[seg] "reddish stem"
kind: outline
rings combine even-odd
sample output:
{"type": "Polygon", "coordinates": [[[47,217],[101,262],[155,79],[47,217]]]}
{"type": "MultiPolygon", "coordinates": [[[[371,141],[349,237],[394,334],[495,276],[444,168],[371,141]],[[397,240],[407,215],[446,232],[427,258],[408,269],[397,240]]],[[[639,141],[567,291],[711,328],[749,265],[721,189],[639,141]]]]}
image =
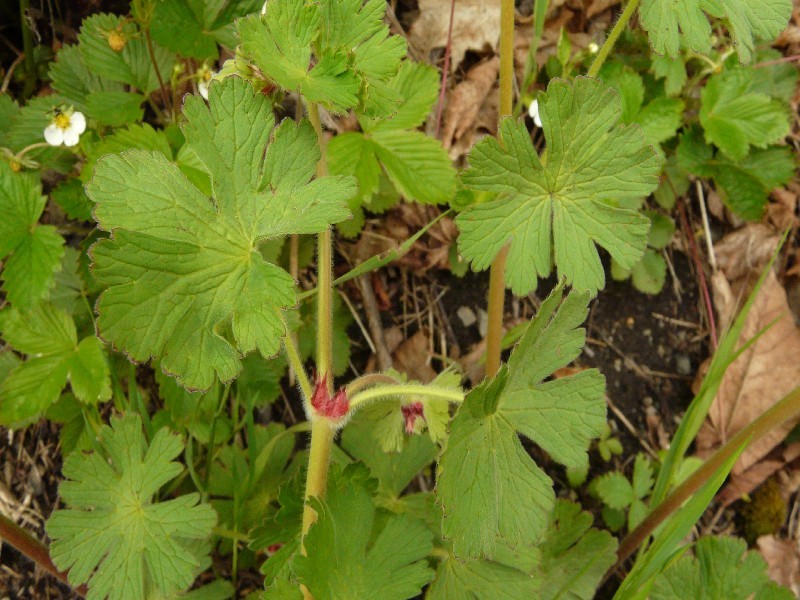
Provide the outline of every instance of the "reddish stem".
{"type": "Polygon", "coordinates": [[[678,207],[682,226],[686,233],[688,239],[691,252],[699,278],[699,283],[703,297],[709,324],[712,347],[716,351],[718,344],[718,340],[712,304],[709,291],[699,253],[693,233],[688,222],[683,201],[679,198],[678,207]]]}
{"type": "MultiPolygon", "coordinates": [[[[8,544],[33,561],[40,567],[65,584],[71,587],[66,573],[57,569],[50,559],[48,548],[41,542],[36,539],[10,519],[0,513],[0,539],[8,544]]],[[[81,596],[85,596],[87,590],[85,586],[72,589],[81,596]]]]}
{"type": "Polygon", "coordinates": [[[454,18],[455,4],[456,0],[451,0],[450,17],[448,28],[447,45],[446,43],[444,62],[440,92],[438,101],[436,123],[436,137],[439,137],[443,109],[447,83],[450,66],[451,49],[452,43],[452,33],[454,18]]]}

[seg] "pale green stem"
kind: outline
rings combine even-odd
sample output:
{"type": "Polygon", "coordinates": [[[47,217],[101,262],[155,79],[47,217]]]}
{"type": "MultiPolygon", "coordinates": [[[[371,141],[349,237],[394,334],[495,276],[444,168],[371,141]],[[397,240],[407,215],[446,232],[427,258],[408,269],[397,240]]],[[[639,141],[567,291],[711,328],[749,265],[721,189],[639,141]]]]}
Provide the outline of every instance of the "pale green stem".
{"type": "Polygon", "coordinates": [[[16,152],[15,158],[18,160],[22,158],[26,154],[31,151],[35,149],[46,147],[51,147],[50,143],[44,142],[39,142],[28,145],[24,148],[17,153],[16,152]]]}
{"type": "Polygon", "coordinates": [[[300,357],[292,335],[288,333],[283,339],[284,345],[289,362],[297,377],[304,397],[304,405],[309,403],[313,394],[313,387],[306,374],[303,363],[300,357]]]}
{"type": "MultiPolygon", "coordinates": [[[[490,273],[490,283],[487,309],[488,317],[486,374],[490,379],[496,375],[500,367],[505,291],[504,275],[508,250],[506,246],[499,253],[492,263],[490,273]]],[[[513,107],[513,87],[514,73],[513,69],[514,13],[514,0],[501,0],[500,62],[499,85],[500,98],[499,102],[498,125],[504,118],[512,115],[513,107]]]]}
{"type": "MultiPolygon", "coordinates": [[[[305,505],[303,514],[302,531],[304,537],[310,527],[316,520],[316,513],[307,502],[313,497],[320,498],[324,496],[327,480],[331,452],[335,430],[329,420],[325,418],[317,418],[312,421],[311,428],[311,441],[310,445],[305,494],[305,505]]],[[[304,545],[302,549],[305,555],[304,545]]]]}
{"type": "Polygon", "coordinates": [[[393,385],[402,383],[401,381],[389,375],[379,373],[365,375],[354,380],[348,384],[346,390],[348,397],[352,397],[357,392],[366,387],[383,383],[393,385]]]}
{"type": "Polygon", "coordinates": [[[606,40],[597,55],[587,74],[590,77],[596,77],[610,52],[613,48],[617,40],[638,7],[640,0],[629,0],[628,4],[606,40]]]}
{"type": "Polygon", "coordinates": [[[457,403],[463,402],[464,396],[463,391],[421,384],[403,384],[399,385],[378,386],[359,393],[350,398],[350,409],[355,410],[362,404],[375,400],[383,398],[395,398],[399,396],[420,396],[435,400],[457,403]]]}

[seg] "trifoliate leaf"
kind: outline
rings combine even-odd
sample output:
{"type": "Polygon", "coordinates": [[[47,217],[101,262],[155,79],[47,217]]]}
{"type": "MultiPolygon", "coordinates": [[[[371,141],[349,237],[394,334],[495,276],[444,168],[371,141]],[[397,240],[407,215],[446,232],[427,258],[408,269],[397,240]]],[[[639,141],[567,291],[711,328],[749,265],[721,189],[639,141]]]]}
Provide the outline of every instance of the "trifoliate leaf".
{"type": "Polygon", "coordinates": [[[454,552],[460,559],[492,555],[499,541],[509,546],[535,543],[544,531],[555,500],[551,481],[531,459],[518,438],[518,433],[535,441],[557,461],[569,467],[586,465],[587,450],[592,438],[600,435],[605,425],[604,379],[596,370],[587,370],[571,376],[542,383],[545,378],[577,357],[585,341],[585,331],[578,327],[587,316],[588,294],[572,291],[557,311],[562,294],[563,283],[545,301],[509,360],[508,367],[502,369],[496,378],[477,387],[468,395],[452,422],[446,448],[440,460],[437,493],[444,512],[443,532],[453,543],[454,552]]]}
{"type": "Polygon", "coordinates": [[[440,204],[448,202],[455,192],[455,173],[446,152],[438,141],[419,132],[405,130],[417,127],[424,121],[437,97],[438,79],[435,71],[428,66],[406,61],[395,78],[389,82],[389,87],[397,92],[402,99],[393,117],[385,120],[360,119],[364,133],[350,132],[334,137],[328,147],[330,173],[355,175],[359,182],[359,192],[353,205],[368,204],[379,191],[381,166],[399,192],[409,201],[440,204]]]}
{"type": "Polygon", "coordinates": [[[321,14],[319,3],[306,4],[304,0],[281,0],[267,3],[266,15],[261,16],[253,15],[236,22],[243,50],[253,61],[263,74],[285,89],[300,92],[309,102],[316,102],[335,112],[344,112],[358,103],[359,81],[349,67],[346,55],[329,53],[319,57],[318,63],[310,69],[313,44],[320,34],[321,14]]]}
{"type": "Polygon", "coordinates": [[[632,486],[625,476],[620,472],[614,471],[604,475],[599,478],[594,485],[596,491],[603,503],[612,508],[617,509],[623,509],[629,506],[634,498],[634,492],[632,486]]]}
{"type": "Polygon", "coordinates": [[[617,63],[612,63],[605,66],[601,71],[600,76],[603,81],[619,92],[622,109],[620,122],[624,124],[636,123],[641,126],[646,142],[650,144],[657,145],[673,137],[682,122],[683,103],[680,99],[657,96],[644,106],[645,86],[642,77],[630,68],[617,63]]]}
{"type": "Polygon", "coordinates": [[[653,479],[653,466],[645,454],[638,454],[635,460],[632,480],[633,490],[636,498],[643,499],[649,494],[654,482],[653,479]]]}
{"type": "Polygon", "coordinates": [[[640,258],[646,245],[648,220],[635,211],[612,207],[606,200],[644,197],[657,187],[661,163],[652,148],[646,145],[639,127],[614,125],[622,114],[618,97],[598,80],[579,78],[572,84],[558,79],[551,82],[546,93],[539,96],[539,107],[548,146],[545,165],[537,155],[525,126],[507,119],[501,126],[500,139],[486,138],[474,146],[470,156],[471,168],[463,174],[464,184],[475,189],[502,193],[498,199],[467,208],[455,219],[461,231],[459,250],[478,270],[486,269],[504,246],[510,243],[505,280],[515,294],[524,295],[535,289],[538,277],[547,277],[551,269],[551,245],[558,273],[576,288],[588,290],[593,294],[605,284],[603,269],[595,244],[601,245],[622,265],[629,268],[640,258]]]}
{"type": "Polygon", "coordinates": [[[589,513],[582,512],[577,504],[559,499],[555,506],[552,523],[539,547],[541,558],[538,568],[533,571],[542,581],[537,597],[541,600],[567,599],[574,600],[589,600],[595,597],[597,587],[608,568],[613,565],[616,559],[616,541],[608,532],[591,529],[592,517],[589,513]]]}
{"type": "Polygon", "coordinates": [[[160,84],[153,60],[164,79],[168,80],[176,57],[153,42],[153,57],[151,58],[145,37],[133,20],[110,14],[97,14],[84,19],[78,36],[80,53],[86,66],[96,75],[110,80],[129,84],[145,94],[158,88],[160,84]],[[126,42],[121,51],[114,50],[109,43],[110,32],[117,32],[125,38],[126,42]]]}
{"type": "Polygon", "coordinates": [[[712,28],[705,13],[718,18],[724,18],[729,26],[740,60],[748,64],[755,49],[756,40],[772,41],[784,30],[792,13],[792,0],[732,0],[724,2],[717,0],[643,0],[640,9],[641,24],[648,33],[653,48],[660,54],[666,54],[675,60],[679,56],[681,33],[687,45],[695,52],[708,53],[711,49],[712,28]]]}
{"type": "MultiPolygon", "coordinates": [[[[92,118],[98,119],[104,124],[111,125],[112,123],[104,121],[89,108],[89,104],[94,94],[105,92],[124,93],[124,87],[122,83],[103,78],[89,71],[82,57],[78,45],[71,45],[63,48],[59,51],[54,62],[50,66],[49,75],[52,81],[52,87],[56,90],[77,110],[92,118]]],[[[144,101],[143,97],[139,96],[139,102],[144,101]]]]}
{"type": "Polygon", "coordinates": [[[781,59],[783,58],[782,52],[769,48],[758,51],[756,61],[763,64],[757,69],[752,69],[752,83],[749,91],[766,95],[779,100],[787,104],[792,100],[798,79],[798,70],[794,65],[781,59]]]}
{"type": "Polygon", "coordinates": [[[71,585],[89,584],[89,599],[133,600],[160,595],[167,596],[185,589],[194,581],[204,551],[203,546],[216,522],[216,515],[208,504],[198,504],[199,495],[194,493],[158,503],[153,500],[159,489],[182,472],[182,464],[172,461],[184,450],[180,439],[166,429],[158,430],[148,448],[138,415],[129,415],[121,419],[112,418],[110,427],[101,428],[102,443],[108,454],[107,458],[96,452],[89,455],[77,453],[66,458],[63,469],[66,479],[59,487],[60,497],[69,508],[55,511],[47,522],[46,530],[52,540],[51,557],[60,570],[68,570],[71,585]]]}
{"type": "Polygon", "coordinates": [[[112,127],[119,127],[142,120],[145,112],[141,105],[145,100],[144,95],[127,92],[98,92],[89,96],[87,102],[89,114],[102,123],[112,127]]]}
{"type": "Polygon", "coordinates": [[[701,134],[695,129],[691,129],[682,135],[676,154],[679,167],[698,176],[713,178],[722,199],[730,208],[743,218],[757,220],[761,218],[767,204],[769,195],[774,188],[782,186],[790,180],[795,170],[795,159],[790,149],[785,147],[771,147],[763,150],[759,149],[751,151],[747,157],[740,161],[733,161],[719,152],[715,157],[713,148],[703,142],[701,134]]]}
{"type": "MultiPolygon", "coordinates": [[[[345,199],[354,193],[354,181],[338,176],[307,182],[308,167],[269,182],[261,172],[273,173],[272,161],[279,160],[268,148],[264,162],[262,158],[273,120],[268,98],[256,94],[244,79],[232,78],[210,84],[210,109],[199,96],[188,97],[184,109],[188,121],[184,128],[188,142],[211,174],[214,203],[193,185],[161,154],[136,150],[100,159],[86,193],[97,203],[95,214],[101,228],[112,232],[112,238],[93,246],[94,274],[109,288],[98,298],[98,329],[103,336],[138,362],[160,356],[163,371],[175,375],[182,386],[206,391],[217,376],[224,381],[232,380],[241,369],[240,356],[256,349],[265,357],[277,354],[285,326],[280,312],[295,304],[294,281],[284,270],[264,261],[257,249],[261,241],[294,233],[315,233],[346,217],[345,199]],[[230,328],[232,340],[222,336],[222,328],[230,328]]],[[[274,131],[274,142],[280,146],[282,137],[315,135],[307,121],[297,126],[288,120],[274,131]]],[[[296,160],[306,166],[316,164],[318,152],[295,154],[296,160]]]]}
{"type": "Polygon", "coordinates": [[[12,308],[4,312],[0,327],[4,340],[17,351],[29,355],[28,360],[17,365],[0,384],[0,423],[16,428],[34,420],[54,402],[58,399],[63,388],[69,382],[76,397],[83,402],[91,404],[110,399],[111,394],[109,372],[100,342],[95,336],[89,336],[79,342],[74,322],[69,315],[49,304],[40,304],[27,313],[12,308]]]}
{"type": "Polygon", "coordinates": [[[153,39],[164,47],[183,55],[199,59],[216,59],[219,55],[217,43],[233,47],[231,36],[232,25],[235,19],[259,10],[264,3],[259,0],[207,0],[200,2],[188,0],[163,0],[156,4],[156,9],[151,22],[150,31],[153,39]]]}
{"type": "Polygon", "coordinates": [[[747,546],[743,539],[726,537],[703,537],[694,546],[694,557],[684,556],[675,562],[656,578],[648,596],[653,600],[674,600],[688,598],[699,600],[712,600],[724,598],[728,600],[744,600],[755,597],[760,600],[791,600],[794,596],[791,591],[772,582],[766,570],[766,564],[758,552],[747,552],[747,546]]]}
{"type": "Polygon", "coordinates": [[[307,556],[296,556],[293,569],[315,598],[322,600],[345,598],[352,600],[370,599],[400,600],[416,597],[434,575],[425,560],[431,549],[431,533],[422,522],[405,515],[396,515],[377,521],[372,497],[374,484],[363,465],[351,465],[341,472],[337,466],[333,468],[325,500],[312,499],[311,503],[318,515],[317,521],[310,529],[304,540],[307,556]]]}
{"type": "Polygon", "coordinates": [[[55,271],[60,270],[64,241],[53,226],[37,224],[46,204],[46,198],[41,195],[41,185],[33,175],[28,173],[15,173],[7,161],[0,161],[0,213],[4,214],[0,222],[0,260],[5,259],[2,271],[3,289],[9,302],[17,308],[24,309],[32,307],[38,300],[45,296],[53,284],[55,271]]]}
{"type": "Polygon", "coordinates": [[[787,113],[780,103],[763,94],[749,92],[752,81],[752,69],[737,68],[712,76],[708,81],[701,94],[700,122],[704,129],[706,141],[714,144],[733,160],[742,160],[748,153],[750,146],[756,146],[762,148],[783,138],[789,131],[789,122],[787,113]]]}

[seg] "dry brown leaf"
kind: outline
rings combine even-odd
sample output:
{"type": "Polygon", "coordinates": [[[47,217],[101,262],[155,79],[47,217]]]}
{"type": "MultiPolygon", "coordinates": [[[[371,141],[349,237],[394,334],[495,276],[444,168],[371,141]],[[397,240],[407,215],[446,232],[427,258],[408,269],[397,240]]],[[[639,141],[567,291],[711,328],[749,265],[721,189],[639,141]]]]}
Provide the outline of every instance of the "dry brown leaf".
{"type": "Polygon", "coordinates": [[[590,18],[597,14],[602,12],[607,9],[620,3],[622,0],[593,0],[587,9],[586,14],[587,18],[590,18]]]}
{"type": "MultiPolygon", "coordinates": [[[[488,49],[495,50],[499,41],[500,29],[500,0],[456,0],[452,28],[451,55],[450,68],[452,70],[459,66],[468,50],[482,52],[488,49]]],[[[409,33],[412,43],[427,57],[432,49],[446,47],[450,22],[451,0],[419,0],[418,4],[420,13],[409,33]]]]}
{"type": "MultiPolygon", "coordinates": [[[[774,273],[770,271],[746,318],[739,342],[740,346],[771,323],[770,328],[727,369],[707,417],[697,436],[697,449],[700,456],[708,456],[742,428],[750,423],[789,392],[800,384],[800,370],[797,366],[797,360],[800,355],[800,332],[791,317],[785,294],[774,273]]],[[[794,424],[787,422],[746,448],[733,469],[733,474],[740,474],[755,464],[781,443],[794,424]]]]}
{"type": "Polygon", "coordinates": [[[767,219],[775,226],[777,230],[782,231],[792,227],[797,227],[798,223],[798,219],[796,213],[798,202],[798,194],[785,188],[779,188],[772,191],[772,197],[775,201],[768,204],[767,209],[767,219]]]}
{"type": "Polygon", "coordinates": [[[726,507],[752,492],[770,477],[791,462],[800,457],[800,443],[795,443],[786,447],[776,448],[766,457],[742,473],[732,476],[718,495],[717,500],[722,506],[726,507]]]}
{"type": "Polygon", "coordinates": [[[409,379],[427,383],[431,382],[436,377],[436,373],[430,364],[430,347],[431,341],[430,332],[424,329],[420,330],[402,343],[394,352],[392,356],[394,368],[407,375],[409,379]]]}
{"type": "Polygon", "coordinates": [[[457,85],[449,94],[445,119],[444,133],[442,139],[445,149],[450,149],[454,141],[461,139],[469,131],[474,132],[474,125],[488,94],[493,88],[497,78],[499,67],[499,57],[495,57],[473,67],[467,74],[462,82],[457,85]]]}
{"type": "Polygon", "coordinates": [[[796,596],[800,598],[800,549],[796,541],[776,538],[770,535],[760,537],[757,541],[758,549],[766,562],[770,578],[777,583],[791,589],[796,596]]]}

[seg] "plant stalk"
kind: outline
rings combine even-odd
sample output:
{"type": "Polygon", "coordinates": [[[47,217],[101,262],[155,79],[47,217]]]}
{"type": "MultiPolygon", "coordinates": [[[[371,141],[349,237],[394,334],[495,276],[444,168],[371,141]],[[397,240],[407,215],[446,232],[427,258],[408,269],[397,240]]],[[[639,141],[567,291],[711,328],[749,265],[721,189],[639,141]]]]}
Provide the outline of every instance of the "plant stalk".
{"type": "MultiPolygon", "coordinates": [[[[46,546],[0,512],[0,542],[5,542],[33,561],[40,567],[70,587],[66,572],[62,572],[53,564],[46,546]]],[[[83,597],[87,592],[85,585],[72,589],[83,597]]]]}
{"type": "Polygon", "coordinates": [[[420,396],[448,402],[461,403],[464,397],[463,391],[437,387],[432,385],[414,384],[402,384],[398,385],[384,385],[375,387],[361,392],[353,396],[350,400],[350,408],[353,410],[362,404],[382,398],[394,398],[400,396],[420,396]]]}
{"type": "Polygon", "coordinates": [[[24,98],[30,97],[33,93],[36,82],[36,71],[35,58],[33,52],[33,44],[29,22],[29,0],[19,0],[21,33],[23,38],[23,46],[25,73],[25,79],[22,96],[24,98]]]}
{"type": "MultiPolygon", "coordinates": [[[[316,366],[319,379],[326,380],[329,394],[333,393],[332,362],[332,334],[333,258],[331,229],[318,235],[318,286],[317,343],[317,359],[316,366]]],[[[305,502],[302,525],[303,539],[318,515],[307,502],[313,497],[321,498],[325,495],[331,452],[335,431],[327,418],[314,418],[312,422],[310,448],[305,491],[305,502]]],[[[316,132],[320,151],[320,159],[317,165],[316,175],[319,179],[327,174],[326,155],[326,141],[321,124],[318,105],[309,102],[307,106],[308,117],[316,132]]],[[[312,597],[309,591],[303,585],[302,590],[306,598],[312,597]]],[[[301,552],[305,555],[305,545],[301,542],[301,552]]]]}
{"type": "MultiPolygon", "coordinates": [[[[486,374],[490,379],[496,375],[500,367],[505,291],[504,277],[508,248],[504,247],[497,255],[491,265],[487,312],[488,313],[486,374]]],[[[514,0],[501,0],[500,70],[498,128],[503,119],[512,115],[513,109],[513,87],[514,75],[513,66],[514,12],[514,0]]]]}
{"type": "Polygon", "coordinates": [[[717,469],[746,443],[751,444],[756,442],[776,427],[784,423],[800,414],[800,387],[793,390],[759,417],[733,436],[667,497],[631,532],[621,541],[617,554],[617,563],[608,573],[619,567],[653,532],[666,518],[676,510],[699,489],[703,486],[717,469]]]}
{"type": "Polygon", "coordinates": [[[624,29],[638,7],[640,0],[630,0],[619,19],[612,29],[608,37],[599,51],[587,74],[590,77],[596,77],[613,47],[624,29]]]}

